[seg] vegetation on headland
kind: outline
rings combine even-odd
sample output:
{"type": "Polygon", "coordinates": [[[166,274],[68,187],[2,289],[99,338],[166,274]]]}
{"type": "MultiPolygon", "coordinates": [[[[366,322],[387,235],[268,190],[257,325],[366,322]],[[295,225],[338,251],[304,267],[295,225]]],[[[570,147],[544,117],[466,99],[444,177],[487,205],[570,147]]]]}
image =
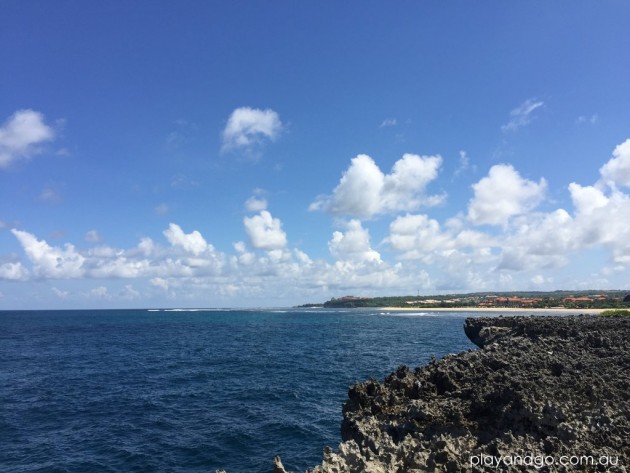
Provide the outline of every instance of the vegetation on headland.
{"type": "Polygon", "coordinates": [[[306,304],[300,307],[352,308],[387,307],[422,308],[513,308],[536,309],[564,308],[571,309],[621,309],[630,308],[630,291],[614,290],[584,291],[526,292],[528,291],[507,292],[455,294],[420,296],[363,297],[350,295],[332,299],[321,304],[306,304]]]}
{"type": "Polygon", "coordinates": [[[610,310],[605,310],[599,315],[608,316],[621,316],[630,317],[630,310],[626,309],[608,309],[610,310]]]}

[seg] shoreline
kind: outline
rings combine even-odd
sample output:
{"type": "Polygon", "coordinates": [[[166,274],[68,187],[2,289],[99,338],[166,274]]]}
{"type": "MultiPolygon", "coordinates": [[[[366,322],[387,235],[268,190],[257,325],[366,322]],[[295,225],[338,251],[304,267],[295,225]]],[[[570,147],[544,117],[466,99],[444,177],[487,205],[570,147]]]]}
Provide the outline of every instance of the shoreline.
{"type": "Polygon", "coordinates": [[[543,309],[537,308],[523,308],[505,307],[507,308],[494,307],[486,308],[476,307],[464,308],[466,307],[446,308],[402,307],[374,307],[373,310],[400,311],[445,312],[503,312],[507,313],[526,312],[533,314],[549,313],[566,314],[598,314],[608,309],[579,309],[557,308],[547,308],[543,309]]]}

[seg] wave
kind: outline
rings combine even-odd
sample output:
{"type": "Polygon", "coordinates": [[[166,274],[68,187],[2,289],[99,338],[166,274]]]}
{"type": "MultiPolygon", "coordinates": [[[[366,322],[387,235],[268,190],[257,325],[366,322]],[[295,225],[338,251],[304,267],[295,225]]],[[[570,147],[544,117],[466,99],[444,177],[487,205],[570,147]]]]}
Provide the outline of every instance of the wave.
{"type": "Polygon", "coordinates": [[[379,315],[383,315],[395,317],[419,317],[430,316],[434,316],[437,314],[426,312],[405,312],[399,311],[401,312],[380,312],[379,315]]]}

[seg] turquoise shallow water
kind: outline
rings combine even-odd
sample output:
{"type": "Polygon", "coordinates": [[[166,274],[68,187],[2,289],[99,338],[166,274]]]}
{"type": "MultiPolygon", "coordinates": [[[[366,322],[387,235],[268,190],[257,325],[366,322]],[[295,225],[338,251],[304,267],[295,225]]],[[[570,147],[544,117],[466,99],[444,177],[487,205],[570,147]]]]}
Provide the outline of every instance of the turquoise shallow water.
{"type": "Polygon", "coordinates": [[[474,348],[462,331],[464,318],[482,313],[389,313],[377,310],[198,310],[158,311],[136,310],[0,312],[0,472],[210,472],[223,467],[230,473],[270,472],[274,455],[281,454],[286,467],[297,472],[319,463],[324,446],[336,447],[340,440],[341,409],[350,384],[370,377],[381,379],[402,363],[414,367],[446,354],[474,348]]]}

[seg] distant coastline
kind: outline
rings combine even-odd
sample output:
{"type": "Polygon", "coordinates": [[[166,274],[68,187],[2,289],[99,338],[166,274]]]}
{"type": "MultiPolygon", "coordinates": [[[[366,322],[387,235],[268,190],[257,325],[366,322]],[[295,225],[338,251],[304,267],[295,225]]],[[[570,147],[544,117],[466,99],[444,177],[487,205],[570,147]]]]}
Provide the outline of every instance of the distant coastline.
{"type": "Polygon", "coordinates": [[[419,310],[423,312],[484,312],[507,313],[520,313],[525,312],[533,314],[553,313],[564,314],[598,314],[608,309],[600,308],[573,309],[556,307],[557,308],[526,308],[504,307],[455,307],[451,308],[429,307],[377,307],[373,309],[388,311],[407,311],[418,312],[419,310]]]}
{"type": "Polygon", "coordinates": [[[370,297],[349,295],[331,299],[323,303],[305,304],[298,307],[309,308],[321,307],[328,308],[364,308],[398,310],[422,310],[503,311],[507,312],[518,311],[548,311],[582,313],[598,313],[606,309],[630,309],[630,289],[623,290],[583,290],[569,291],[563,290],[543,292],[537,291],[487,292],[456,294],[390,296],[370,297]]]}

